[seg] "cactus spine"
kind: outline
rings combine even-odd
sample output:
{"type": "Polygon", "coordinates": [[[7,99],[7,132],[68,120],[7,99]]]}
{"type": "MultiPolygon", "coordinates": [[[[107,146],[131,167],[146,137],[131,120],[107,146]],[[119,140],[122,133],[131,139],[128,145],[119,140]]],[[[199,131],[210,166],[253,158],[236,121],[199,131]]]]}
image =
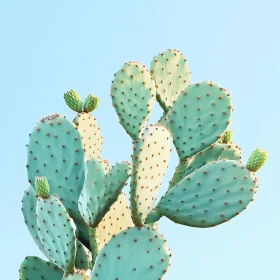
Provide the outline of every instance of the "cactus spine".
{"type": "Polygon", "coordinates": [[[230,220],[245,210],[254,199],[258,186],[256,173],[264,164],[267,159],[267,152],[260,149],[254,150],[247,162],[246,167],[242,162],[240,148],[232,142],[232,131],[228,129],[232,113],[232,100],[227,90],[215,83],[206,81],[190,85],[190,72],[185,57],[178,51],[169,49],[153,58],[150,69],[137,62],[128,62],[115,74],[111,88],[112,103],[116,111],[120,123],[131,138],[133,146],[132,163],[123,161],[110,167],[109,162],[101,158],[102,137],[95,118],[90,113],[98,107],[98,98],[89,93],[84,102],[73,89],[64,94],[65,103],[78,114],[72,122],[57,114],[41,119],[31,134],[28,149],[28,159],[27,170],[30,187],[24,194],[22,202],[22,211],[26,225],[35,242],[49,261],[44,261],[35,257],[27,257],[20,266],[19,280],[35,280],[40,279],[55,280],[142,279],[153,280],[162,279],[170,265],[171,253],[163,237],[156,230],[156,223],[163,215],[175,223],[193,227],[206,228],[216,226],[230,220]],[[179,162],[167,191],[156,204],[157,194],[168,165],[172,138],[179,158],[179,162]],[[153,105],[156,100],[162,108],[164,113],[157,124],[147,124],[153,105]],[[130,177],[130,206],[123,190],[130,177]]]}

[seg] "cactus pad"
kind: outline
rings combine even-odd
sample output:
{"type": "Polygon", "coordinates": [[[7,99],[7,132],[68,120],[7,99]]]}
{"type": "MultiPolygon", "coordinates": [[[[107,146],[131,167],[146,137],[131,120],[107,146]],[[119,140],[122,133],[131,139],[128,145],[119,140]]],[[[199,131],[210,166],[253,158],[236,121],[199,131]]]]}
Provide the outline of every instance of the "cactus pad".
{"type": "Polygon", "coordinates": [[[91,114],[85,113],[79,113],[73,121],[76,125],[79,133],[80,133],[85,153],[85,162],[93,158],[97,158],[100,156],[103,142],[102,136],[100,131],[100,127],[98,125],[96,120],[91,114]]]}
{"type": "Polygon", "coordinates": [[[45,248],[49,253],[52,262],[64,271],[70,273],[74,271],[74,267],[76,251],[75,230],[74,225],[71,219],[63,205],[55,196],[50,196],[48,199],[38,198],[36,211],[37,217],[37,223],[39,230],[39,235],[45,248]]]}
{"type": "Polygon", "coordinates": [[[64,94],[64,99],[69,108],[76,112],[82,112],[83,110],[83,105],[82,101],[79,96],[74,90],[71,90],[64,94]]]}
{"type": "Polygon", "coordinates": [[[84,174],[83,170],[84,166],[84,153],[81,140],[80,135],[75,126],[66,119],[58,115],[54,115],[41,120],[37,125],[31,134],[28,147],[28,164],[27,166],[28,178],[32,186],[35,187],[35,176],[47,176],[51,189],[50,194],[57,194],[59,199],[61,200],[72,218],[81,219],[77,203],[79,197],[84,183],[84,174]]]}
{"type": "Polygon", "coordinates": [[[166,113],[170,109],[180,93],[189,85],[190,75],[190,71],[189,71],[186,58],[177,50],[173,50],[169,49],[164,52],[154,57],[151,63],[150,70],[151,75],[155,82],[157,90],[156,97],[160,105],[166,113]]]}
{"type": "Polygon", "coordinates": [[[19,280],[37,280],[41,279],[48,280],[61,280],[63,276],[63,271],[53,264],[49,262],[47,262],[37,257],[30,256],[25,258],[23,262],[21,264],[19,272],[19,280]]]}
{"type": "Polygon", "coordinates": [[[122,192],[119,196],[117,201],[113,204],[102,220],[98,225],[96,229],[96,237],[98,245],[98,250],[105,246],[113,236],[118,234],[121,231],[130,227],[133,227],[134,225],[132,221],[131,216],[125,193],[122,192]]]}
{"type": "Polygon", "coordinates": [[[140,139],[134,141],[134,149],[132,158],[133,166],[131,183],[130,188],[130,197],[132,217],[135,225],[142,226],[147,216],[152,209],[154,207],[158,190],[161,184],[166,171],[171,150],[170,143],[170,133],[165,127],[158,125],[148,125],[144,131],[140,139]]]}
{"type": "Polygon", "coordinates": [[[50,257],[48,253],[45,249],[41,240],[38,233],[37,221],[36,216],[36,205],[37,201],[35,189],[30,186],[25,192],[22,201],[22,210],[21,208],[24,217],[25,223],[33,239],[39,248],[45,256],[49,259],[50,259],[50,257]]]}
{"type": "Polygon", "coordinates": [[[263,166],[267,159],[267,152],[258,148],[253,151],[248,160],[246,166],[249,170],[254,171],[254,172],[261,168],[263,166]]]}
{"type": "Polygon", "coordinates": [[[198,169],[209,162],[223,160],[223,159],[230,160],[241,160],[241,149],[233,143],[229,144],[225,144],[215,143],[208,148],[191,157],[184,161],[180,162],[169,185],[169,189],[179,182],[185,177],[198,169]]]}
{"type": "Polygon", "coordinates": [[[218,85],[211,82],[203,82],[188,86],[179,96],[173,105],[169,112],[170,127],[176,149],[181,161],[205,149],[219,140],[226,130],[229,124],[232,110],[231,99],[229,93],[223,88],[218,85]]]}
{"type": "Polygon", "coordinates": [[[109,172],[105,176],[104,172],[104,168],[101,162],[97,159],[91,159],[86,164],[86,177],[85,184],[79,199],[79,210],[85,221],[90,227],[95,227],[102,219],[110,208],[112,204],[116,201],[118,197],[126,183],[126,182],[129,177],[131,170],[130,164],[126,162],[122,162],[117,164],[111,168],[109,172]]]}
{"type": "Polygon", "coordinates": [[[254,175],[238,161],[230,160],[225,160],[211,163],[205,165],[182,180],[174,187],[166,193],[160,201],[157,207],[157,212],[167,217],[177,223],[193,227],[212,227],[228,221],[247,208],[248,204],[253,200],[257,186],[257,181],[254,175]]]}
{"type": "Polygon", "coordinates": [[[170,258],[171,254],[163,238],[155,231],[150,228],[144,227],[139,228],[133,227],[134,228],[127,229],[121,232],[111,239],[107,245],[108,246],[103,247],[98,255],[90,280],[109,279],[114,279],[152,280],[161,279],[166,272],[169,266],[170,258]]]}
{"type": "Polygon", "coordinates": [[[89,94],[86,98],[84,102],[84,111],[88,113],[92,112],[93,111],[97,108],[98,104],[98,98],[94,96],[91,94],[89,94]]]}
{"type": "Polygon", "coordinates": [[[156,97],[156,92],[155,83],[146,67],[139,63],[135,62],[128,62],[116,73],[111,88],[111,96],[113,105],[118,115],[120,123],[131,137],[133,140],[137,139],[149,117],[151,111],[156,97]]]}

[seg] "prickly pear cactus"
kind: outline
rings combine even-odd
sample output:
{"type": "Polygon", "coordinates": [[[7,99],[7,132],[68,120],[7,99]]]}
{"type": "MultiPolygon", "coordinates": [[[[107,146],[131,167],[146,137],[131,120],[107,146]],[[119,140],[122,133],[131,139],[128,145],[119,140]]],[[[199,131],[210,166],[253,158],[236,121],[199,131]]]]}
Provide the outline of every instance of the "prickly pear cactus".
{"type": "Polygon", "coordinates": [[[170,266],[171,254],[164,238],[157,230],[157,222],[163,216],[178,224],[197,228],[206,228],[216,226],[229,221],[246,209],[255,198],[258,187],[257,171],[262,167],[267,159],[267,152],[260,149],[254,150],[246,164],[242,164],[241,149],[232,140],[232,131],[228,129],[233,109],[231,97],[227,90],[213,82],[205,82],[190,84],[190,73],[186,58],[177,50],[168,49],[153,58],[150,69],[137,62],[128,62],[115,74],[111,88],[112,103],[116,111],[120,123],[132,139],[132,164],[125,160],[110,167],[109,162],[101,158],[102,137],[95,118],[90,113],[98,107],[98,98],[90,94],[83,101],[73,89],[64,94],[65,101],[69,108],[78,113],[73,122],[57,114],[42,119],[30,135],[27,169],[28,179],[31,185],[25,192],[22,201],[22,211],[26,225],[33,239],[48,261],[35,257],[26,257],[20,267],[19,280],[96,280],[100,279],[107,280],[155,280],[162,279],[170,266]],[[165,175],[171,150],[171,138],[176,148],[179,162],[165,194],[157,202],[157,194],[165,175]],[[155,100],[163,108],[163,114],[156,124],[147,123],[155,100]],[[129,181],[130,203],[129,205],[124,190],[129,181]]]}

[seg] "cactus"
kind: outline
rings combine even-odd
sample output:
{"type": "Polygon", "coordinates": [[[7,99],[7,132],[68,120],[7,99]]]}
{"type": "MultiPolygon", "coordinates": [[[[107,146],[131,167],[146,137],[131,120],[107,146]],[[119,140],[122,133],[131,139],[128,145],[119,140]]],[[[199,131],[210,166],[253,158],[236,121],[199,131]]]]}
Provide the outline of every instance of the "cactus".
{"type": "Polygon", "coordinates": [[[162,279],[170,265],[171,254],[162,235],[158,233],[157,222],[163,215],[175,223],[191,227],[206,228],[216,226],[228,221],[244,211],[255,198],[258,187],[257,171],[263,166],[267,158],[267,152],[260,149],[255,149],[247,161],[246,166],[242,164],[241,149],[232,142],[232,131],[228,129],[232,112],[232,103],[230,95],[227,90],[212,82],[203,82],[190,85],[190,73],[185,57],[178,51],[169,49],[153,58],[150,71],[143,65],[137,62],[128,62],[116,73],[111,86],[112,103],[117,113],[120,123],[131,138],[133,146],[132,163],[123,161],[111,167],[108,161],[101,158],[102,137],[98,126],[91,112],[97,108],[98,98],[89,93],[83,104],[78,94],[72,90],[63,95],[66,103],[72,110],[78,113],[73,122],[57,114],[42,119],[31,133],[28,148],[28,162],[27,167],[28,179],[31,185],[25,192],[22,201],[22,211],[26,225],[36,244],[49,261],[45,261],[35,257],[26,257],[20,267],[19,280],[35,280],[39,279],[56,280],[83,280],[116,279],[153,280],[162,279]],[[176,148],[179,163],[170,182],[168,189],[157,203],[157,195],[167,168],[171,149],[170,144],[171,138],[176,148]],[[163,108],[163,115],[156,124],[147,124],[155,100],[163,108]],[[130,206],[123,190],[130,178],[130,206]]]}
{"type": "Polygon", "coordinates": [[[267,159],[267,152],[262,150],[258,148],[253,151],[248,160],[246,166],[249,170],[253,171],[257,171],[259,169],[263,166],[267,159]]]}

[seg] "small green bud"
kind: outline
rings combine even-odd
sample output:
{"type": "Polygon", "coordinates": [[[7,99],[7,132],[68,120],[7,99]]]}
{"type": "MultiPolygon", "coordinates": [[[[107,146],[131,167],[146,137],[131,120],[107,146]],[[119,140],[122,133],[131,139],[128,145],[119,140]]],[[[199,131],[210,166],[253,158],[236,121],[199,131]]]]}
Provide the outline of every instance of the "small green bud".
{"type": "Polygon", "coordinates": [[[88,113],[93,111],[97,108],[98,104],[98,98],[94,96],[91,94],[89,94],[86,98],[84,102],[84,112],[87,112],[88,113]]]}
{"type": "Polygon", "coordinates": [[[231,142],[232,140],[233,133],[232,130],[227,130],[222,137],[220,141],[220,143],[227,144],[231,142]]]}
{"type": "Polygon", "coordinates": [[[249,170],[253,171],[257,171],[259,169],[263,166],[267,159],[267,152],[258,148],[253,151],[248,160],[246,166],[249,170]]]}
{"type": "Polygon", "coordinates": [[[79,113],[83,111],[83,104],[81,99],[77,93],[73,90],[70,90],[64,94],[64,99],[69,108],[79,113]]]}
{"type": "Polygon", "coordinates": [[[35,186],[36,192],[39,197],[46,198],[49,196],[50,189],[47,178],[45,177],[35,177],[35,186]]]}

